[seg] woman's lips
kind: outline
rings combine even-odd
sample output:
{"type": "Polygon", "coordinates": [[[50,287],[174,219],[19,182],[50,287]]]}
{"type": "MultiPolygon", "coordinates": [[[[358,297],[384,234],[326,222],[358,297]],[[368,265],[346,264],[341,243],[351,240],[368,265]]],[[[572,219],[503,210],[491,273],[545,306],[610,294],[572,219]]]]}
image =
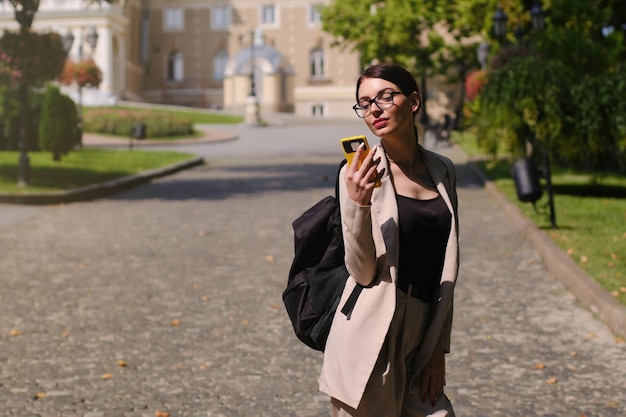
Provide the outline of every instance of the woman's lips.
{"type": "Polygon", "coordinates": [[[387,120],[385,119],[375,119],[372,125],[378,129],[383,128],[387,125],[387,120]]]}

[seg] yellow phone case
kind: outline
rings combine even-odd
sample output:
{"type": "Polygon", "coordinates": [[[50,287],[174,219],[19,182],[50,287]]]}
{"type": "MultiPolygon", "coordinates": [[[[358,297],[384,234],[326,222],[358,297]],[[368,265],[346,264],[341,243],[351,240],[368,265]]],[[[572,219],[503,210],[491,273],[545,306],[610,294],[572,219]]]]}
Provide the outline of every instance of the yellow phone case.
{"type": "Polygon", "coordinates": [[[365,144],[365,148],[366,152],[362,152],[361,159],[357,168],[358,169],[363,160],[367,155],[370,149],[366,138],[364,135],[357,135],[359,136],[345,137],[340,140],[345,157],[349,165],[351,165],[355,154],[358,147],[363,143],[365,144]]]}
{"type": "MultiPolygon", "coordinates": [[[[363,161],[368,154],[370,150],[369,145],[365,136],[363,135],[357,135],[359,136],[345,137],[340,140],[344,154],[348,164],[351,165],[356,151],[361,144],[365,144],[365,152],[361,152],[360,160],[358,163],[357,169],[360,168],[363,161]]],[[[377,181],[374,187],[379,187],[382,185],[381,181],[377,181]]]]}

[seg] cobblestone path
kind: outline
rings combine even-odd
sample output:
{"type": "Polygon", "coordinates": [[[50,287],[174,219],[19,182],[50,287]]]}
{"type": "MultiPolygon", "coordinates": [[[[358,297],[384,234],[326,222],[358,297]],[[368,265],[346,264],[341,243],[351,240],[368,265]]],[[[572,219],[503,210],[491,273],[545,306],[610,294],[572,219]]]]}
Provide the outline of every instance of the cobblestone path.
{"type": "MultiPolygon", "coordinates": [[[[172,417],[326,417],[328,399],[316,390],[321,357],[295,340],[281,302],[292,251],[291,220],[332,190],[337,157],[267,157],[259,158],[220,158],[200,167],[103,200],[42,208],[8,223],[0,223],[0,415],[27,417],[150,417],[168,414],[172,417]]],[[[472,175],[472,171],[455,155],[459,163],[460,182],[462,265],[457,292],[452,352],[448,357],[448,391],[459,417],[618,417],[626,414],[626,344],[620,342],[558,283],[549,277],[536,252],[521,236],[472,175]]]]}

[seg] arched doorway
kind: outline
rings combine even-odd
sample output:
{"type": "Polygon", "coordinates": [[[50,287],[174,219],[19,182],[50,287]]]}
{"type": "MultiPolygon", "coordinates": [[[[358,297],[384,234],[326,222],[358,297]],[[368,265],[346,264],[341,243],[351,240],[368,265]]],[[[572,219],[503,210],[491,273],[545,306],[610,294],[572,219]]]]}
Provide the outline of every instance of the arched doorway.
{"type": "Polygon", "coordinates": [[[294,103],[293,69],[282,53],[275,48],[265,44],[257,30],[253,44],[241,49],[233,58],[229,59],[225,69],[224,86],[224,107],[227,111],[244,112],[248,97],[253,93],[257,98],[261,112],[278,112],[293,111],[294,103]]]}

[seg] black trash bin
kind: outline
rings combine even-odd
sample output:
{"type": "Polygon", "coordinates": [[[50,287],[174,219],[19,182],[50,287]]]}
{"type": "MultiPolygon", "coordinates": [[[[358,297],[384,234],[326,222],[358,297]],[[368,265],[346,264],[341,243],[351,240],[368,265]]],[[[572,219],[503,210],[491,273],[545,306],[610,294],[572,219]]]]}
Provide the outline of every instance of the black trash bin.
{"type": "Polygon", "coordinates": [[[512,173],[518,198],[521,202],[531,202],[533,203],[540,199],[542,195],[542,188],[540,182],[540,174],[534,162],[531,158],[522,158],[514,162],[512,166],[512,173]]]}
{"type": "Polygon", "coordinates": [[[146,124],[141,122],[135,124],[134,134],[134,138],[140,140],[145,139],[146,137],[146,124]]]}

